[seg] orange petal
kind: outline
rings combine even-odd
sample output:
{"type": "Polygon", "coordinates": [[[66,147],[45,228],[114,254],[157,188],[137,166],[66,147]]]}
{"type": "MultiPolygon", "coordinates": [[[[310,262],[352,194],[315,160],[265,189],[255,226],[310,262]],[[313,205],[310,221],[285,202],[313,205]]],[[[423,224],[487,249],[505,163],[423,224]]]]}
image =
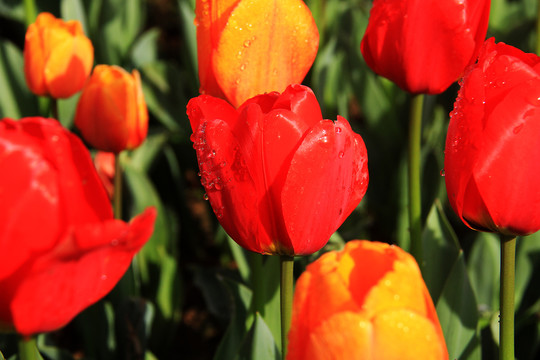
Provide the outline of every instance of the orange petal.
{"type": "Polygon", "coordinates": [[[393,360],[405,360],[432,359],[436,360],[449,359],[444,344],[444,339],[441,339],[436,327],[433,323],[424,317],[410,310],[395,310],[379,314],[373,321],[375,335],[373,340],[374,358],[378,359],[393,360]]]}
{"type": "MultiPolygon", "coordinates": [[[[305,355],[298,357],[294,354],[295,349],[289,354],[288,359],[330,360],[357,359],[374,360],[372,340],[373,334],[373,325],[364,317],[358,313],[348,312],[343,312],[335,315],[324,322],[311,333],[308,340],[305,345],[305,355]]],[[[383,356],[376,359],[386,359],[383,356]]],[[[427,358],[417,358],[420,359],[429,359],[427,358]]]]}
{"type": "Polygon", "coordinates": [[[274,91],[282,92],[289,84],[302,82],[313,62],[318,48],[319,36],[315,22],[307,6],[300,0],[253,0],[251,1],[240,1],[232,11],[225,26],[220,34],[218,43],[212,58],[212,64],[217,82],[229,101],[237,107],[246,100],[258,94],[274,91]]]}

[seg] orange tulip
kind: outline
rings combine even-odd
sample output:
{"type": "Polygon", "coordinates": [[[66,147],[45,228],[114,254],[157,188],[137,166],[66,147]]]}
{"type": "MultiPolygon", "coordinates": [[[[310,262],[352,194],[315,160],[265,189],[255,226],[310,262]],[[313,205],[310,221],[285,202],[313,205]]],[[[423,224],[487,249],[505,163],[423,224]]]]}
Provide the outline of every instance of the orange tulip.
{"type": "Polygon", "coordinates": [[[28,27],[25,38],[24,55],[24,68],[27,85],[34,94],[41,95],[49,95],[55,98],[67,98],[80,91],[83,87],[91,71],[93,65],[94,51],[91,41],[84,35],[81,24],[77,21],[65,21],[55,18],[51,13],[41,13],[33,24],[28,27]]]}
{"type": "Polygon", "coordinates": [[[308,266],[297,282],[294,298],[292,320],[287,359],[294,360],[308,359],[313,360],[323,359],[414,360],[422,359],[431,360],[448,359],[445,342],[433,304],[418,267],[413,257],[399,248],[383,243],[356,240],[347,243],[343,252],[329,252],[308,266]]]}
{"type": "Polygon", "coordinates": [[[287,86],[293,83],[301,83],[313,63],[318,49],[319,35],[315,22],[308,7],[300,0],[252,0],[248,1],[238,0],[196,0],[196,14],[200,92],[225,99],[237,107],[246,100],[256,95],[272,91],[283,92],[287,86]]]}
{"type": "Polygon", "coordinates": [[[75,123],[86,141],[99,150],[117,153],[125,149],[132,149],[138,147],[146,138],[148,126],[148,113],[142,90],[139,72],[135,69],[131,74],[118,66],[98,65],[84,88],[77,107],[75,118],[75,123]]]}

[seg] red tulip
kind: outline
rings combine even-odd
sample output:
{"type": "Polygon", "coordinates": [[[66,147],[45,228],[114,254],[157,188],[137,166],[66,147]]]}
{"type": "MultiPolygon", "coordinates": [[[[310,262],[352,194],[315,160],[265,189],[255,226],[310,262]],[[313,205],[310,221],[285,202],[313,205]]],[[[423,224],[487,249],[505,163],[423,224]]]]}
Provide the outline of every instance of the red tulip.
{"type": "Polygon", "coordinates": [[[91,71],[93,65],[94,51],[91,41],[84,35],[81,24],[77,21],[65,21],[55,18],[51,13],[40,13],[35,22],[29,26],[25,36],[24,57],[24,69],[27,83],[31,91],[38,95],[49,95],[55,98],[67,98],[80,91],[83,87],[91,71]]]}
{"type": "Polygon", "coordinates": [[[444,91],[461,76],[466,66],[474,62],[479,49],[485,38],[487,30],[490,6],[490,0],[374,0],[367,29],[361,44],[361,50],[367,64],[374,72],[391,80],[403,89],[412,93],[422,93],[437,94],[444,91]]]}
{"type": "Polygon", "coordinates": [[[109,199],[97,175],[88,151],[77,137],[66,130],[55,120],[40,118],[26,118],[19,121],[4,118],[0,123],[0,165],[2,172],[0,179],[0,283],[0,328],[11,327],[24,336],[54,330],[66,325],[77,314],[107,294],[125,273],[135,253],[139,250],[152,234],[156,212],[154,208],[150,208],[129,223],[114,219],[109,199]]]}
{"type": "Polygon", "coordinates": [[[540,58],[533,54],[528,54],[503,43],[495,43],[494,38],[487,40],[479,55],[478,63],[471,68],[464,77],[451,117],[446,143],[445,158],[445,178],[450,204],[465,224],[476,230],[496,232],[508,235],[527,235],[540,229],[540,136],[540,58]]]}
{"type": "Polygon", "coordinates": [[[433,303],[414,258],[399,248],[384,243],[354,240],[347,243],[343,251],[327,253],[308,266],[297,282],[294,297],[291,329],[288,335],[289,339],[287,359],[296,360],[343,359],[390,360],[447,360],[448,356],[445,341],[433,303]]]}
{"type": "Polygon", "coordinates": [[[240,245],[249,250],[265,254],[310,254],[320,249],[359,203],[365,193],[368,184],[367,153],[362,138],[353,132],[347,121],[339,116],[336,122],[323,120],[318,102],[310,89],[300,85],[291,85],[281,94],[275,92],[250,98],[237,110],[225,101],[208,95],[202,95],[188,102],[187,111],[193,131],[192,138],[197,154],[202,181],[213,209],[225,230],[240,245]]]}
{"type": "Polygon", "coordinates": [[[302,82],[314,61],[319,43],[319,34],[314,20],[307,6],[300,0],[282,0],[278,1],[260,0],[196,0],[196,16],[200,89],[201,93],[224,98],[237,107],[252,96],[273,91],[282,92],[289,84],[302,82]]]}
{"type": "Polygon", "coordinates": [[[95,68],[80,97],[75,116],[75,124],[86,141],[96,148],[103,151],[118,153],[123,150],[136,148],[146,139],[148,127],[148,113],[143,93],[139,72],[135,69],[131,74],[117,66],[99,65],[95,68]]]}

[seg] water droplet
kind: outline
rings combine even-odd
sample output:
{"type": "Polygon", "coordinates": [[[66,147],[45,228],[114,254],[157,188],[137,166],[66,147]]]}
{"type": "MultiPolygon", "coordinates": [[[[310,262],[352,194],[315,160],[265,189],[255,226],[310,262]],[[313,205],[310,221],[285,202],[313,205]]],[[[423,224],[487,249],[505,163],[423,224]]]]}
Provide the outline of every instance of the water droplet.
{"type": "Polygon", "coordinates": [[[224,161],[220,163],[220,167],[225,167],[226,166],[226,162],[224,161]]]}
{"type": "Polygon", "coordinates": [[[201,172],[198,172],[197,174],[200,178],[201,176],[201,172]]]}
{"type": "Polygon", "coordinates": [[[252,42],[248,39],[249,40],[245,40],[243,44],[244,47],[246,48],[250,47],[251,43],[252,42]]]}
{"type": "Polygon", "coordinates": [[[521,124],[519,125],[515,127],[514,126],[513,132],[514,134],[518,134],[522,129],[524,125],[525,124],[521,124]]]}
{"type": "Polygon", "coordinates": [[[203,196],[204,200],[208,200],[209,198],[207,194],[205,193],[203,196]]]}
{"type": "Polygon", "coordinates": [[[106,274],[102,274],[101,276],[101,280],[107,280],[108,276],[106,274]]]}
{"type": "Polygon", "coordinates": [[[440,172],[440,176],[445,177],[445,169],[441,169],[440,172]]]}
{"type": "Polygon", "coordinates": [[[336,133],[341,133],[342,130],[341,127],[336,127],[335,130],[336,133]]]}
{"type": "Polygon", "coordinates": [[[222,190],[223,186],[218,182],[216,181],[214,184],[215,189],[219,191],[222,190]]]}
{"type": "Polygon", "coordinates": [[[59,138],[57,135],[53,135],[51,138],[51,139],[53,142],[57,142],[59,138]]]}
{"type": "Polygon", "coordinates": [[[240,69],[240,71],[244,71],[246,68],[246,64],[244,63],[245,64],[241,64],[240,69]]]}
{"type": "Polygon", "coordinates": [[[341,160],[344,156],[344,152],[342,150],[341,153],[340,151],[338,155],[341,160]]]}

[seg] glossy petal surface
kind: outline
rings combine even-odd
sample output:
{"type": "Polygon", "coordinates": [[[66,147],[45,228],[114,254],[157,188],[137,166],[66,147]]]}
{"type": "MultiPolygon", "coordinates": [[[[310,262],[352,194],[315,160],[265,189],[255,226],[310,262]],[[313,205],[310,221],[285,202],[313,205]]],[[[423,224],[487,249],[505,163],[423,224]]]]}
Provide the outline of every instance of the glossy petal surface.
{"type": "Polygon", "coordinates": [[[540,109],[540,76],[539,69],[540,59],[532,54],[527,54],[502,43],[495,44],[492,38],[485,43],[480,55],[479,62],[465,77],[453,111],[447,137],[445,157],[445,179],[450,203],[455,211],[467,225],[478,230],[499,232],[510,235],[525,235],[540,230],[540,188],[536,180],[540,173],[537,165],[540,160],[540,109]]]}
{"type": "Polygon", "coordinates": [[[30,25],[26,33],[24,53],[26,81],[31,91],[39,95],[49,95],[55,98],[67,98],[80,91],[84,85],[91,71],[93,64],[94,50],[91,42],[84,34],[80,23],[76,21],[65,22],[48,13],[40,13],[37,18],[35,23],[30,25]]]}
{"type": "Polygon", "coordinates": [[[433,304],[414,259],[399,248],[382,243],[354,240],[347,243],[343,252],[328,252],[308,266],[297,282],[295,293],[287,359],[374,359],[448,359],[445,343],[433,304]]]}
{"type": "Polygon", "coordinates": [[[244,101],[256,95],[273,91],[283,92],[289,84],[302,82],[313,62],[318,48],[319,36],[313,17],[304,2],[299,0],[212,1],[198,0],[196,8],[196,15],[199,68],[199,77],[201,84],[201,93],[225,98],[236,107],[240,106],[244,101]]]}
{"type": "Polygon", "coordinates": [[[487,30],[490,6],[490,0],[426,0],[374,0],[368,25],[361,46],[362,53],[367,64],[378,74],[391,80],[403,89],[410,92],[435,94],[443,92],[460,77],[466,66],[474,62],[479,48],[483,42],[487,30]]]}
{"type": "Polygon", "coordinates": [[[152,234],[156,213],[152,207],[129,223],[114,219],[108,197],[95,170],[88,152],[80,140],[61,126],[55,119],[27,118],[19,121],[4,118],[0,123],[0,164],[6,172],[0,181],[0,200],[3,205],[0,211],[0,260],[3,265],[0,269],[0,324],[10,326],[23,335],[28,335],[55,330],[65,325],[81,311],[107,294],[123,275],[135,253],[140,249],[152,234]]]}
{"type": "Polygon", "coordinates": [[[366,191],[368,182],[367,153],[361,137],[354,133],[345,119],[339,117],[336,123],[322,119],[320,108],[312,91],[304,86],[292,85],[281,94],[275,92],[257,96],[248,100],[236,110],[223,100],[203,95],[190,101],[187,111],[194,132],[192,138],[198,159],[201,179],[215,213],[225,229],[237,243],[250,250],[261,253],[306,254],[319,250],[360,201],[366,191]]]}
{"type": "Polygon", "coordinates": [[[99,150],[117,153],[123,150],[137,148],[146,138],[148,127],[148,114],[142,91],[139,72],[135,70],[131,74],[116,66],[98,65],[84,88],[76,110],[75,123],[83,135],[84,139],[99,150]]]}

